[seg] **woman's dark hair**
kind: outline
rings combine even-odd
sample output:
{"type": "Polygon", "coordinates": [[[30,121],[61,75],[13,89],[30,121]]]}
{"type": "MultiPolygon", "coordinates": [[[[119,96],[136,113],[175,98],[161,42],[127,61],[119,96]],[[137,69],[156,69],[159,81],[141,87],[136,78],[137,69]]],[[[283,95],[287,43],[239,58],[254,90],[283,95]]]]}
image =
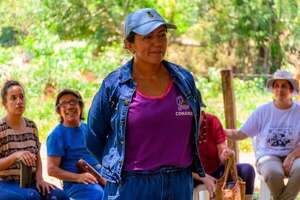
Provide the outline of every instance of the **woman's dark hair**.
{"type": "Polygon", "coordinates": [[[25,93],[23,86],[17,81],[15,80],[7,80],[4,84],[1,90],[1,93],[2,103],[5,103],[6,101],[7,91],[8,93],[9,88],[13,86],[17,86],[21,87],[24,93],[25,93]]]}
{"type": "Polygon", "coordinates": [[[126,36],[126,40],[130,43],[134,43],[136,33],[132,31],[131,31],[127,37],[126,36]]]}
{"type": "MultiPolygon", "coordinates": [[[[59,113],[60,106],[59,103],[60,98],[65,95],[70,95],[68,94],[72,95],[77,98],[79,105],[81,109],[80,118],[82,120],[84,120],[83,114],[83,110],[84,106],[83,100],[79,92],[69,89],[63,89],[63,90],[59,92],[56,98],[55,107],[56,112],[59,113]]],[[[63,119],[62,116],[60,122],[63,122],[63,119]]]]}

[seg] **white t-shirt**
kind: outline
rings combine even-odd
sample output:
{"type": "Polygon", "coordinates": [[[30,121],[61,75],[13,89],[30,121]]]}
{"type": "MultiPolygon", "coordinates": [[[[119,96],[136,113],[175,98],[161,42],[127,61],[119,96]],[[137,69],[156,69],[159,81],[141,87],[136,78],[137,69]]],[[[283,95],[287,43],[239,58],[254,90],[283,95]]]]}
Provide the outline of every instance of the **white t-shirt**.
{"type": "Polygon", "coordinates": [[[251,137],[253,137],[253,145],[255,152],[256,159],[258,159],[262,156],[266,155],[285,156],[296,148],[300,141],[300,105],[294,101],[291,108],[287,109],[280,109],[276,108],[273,102],[268,103],[263,105],[256,109],[249,118],[240,130],[241,131],[251,137]]]}

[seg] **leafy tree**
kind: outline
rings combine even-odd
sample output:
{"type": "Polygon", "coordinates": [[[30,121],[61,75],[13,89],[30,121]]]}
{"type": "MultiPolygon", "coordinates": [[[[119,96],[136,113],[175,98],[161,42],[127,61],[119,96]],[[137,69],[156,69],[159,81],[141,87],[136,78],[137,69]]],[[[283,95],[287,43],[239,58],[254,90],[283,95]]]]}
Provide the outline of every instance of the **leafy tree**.
{"type": "Polygon", "coordinates": [[[236,71],[246,72],[248,71],[258,73],[271,73],[289,61],[286,56],[293,48],[297,48],[295,45],[299,44],[299,31],[300,29],[298,9],[300,0],[290,0],[286,1],[280,0],[237,0],[233,1],[229,0],[211,0],[206,5],[202,5],[202,9],[207,10],[206,14],[203,15],[202,20],[211,23],[208,29],[209,35],[209,47],[214,51],[219,51],[222,45],[227,44],[226,49],[228,55],[235,53],[237,60],[234,67],[236,71]]]}
{"type": "Polygon", "coordinates": [[[155,8],[170,21],[176,23],[180,31],[178,33],[182,33],[187,30],[187,28],[198,20],[198,6],[191,6],[191,5],[200,3],[196,0],[184,0],[180,1],[172,0],[169,1],[165,0],[134,0],[136,1],[128,0],[117,0],[113,1],[109,0],[102,0],[98,1],[94,0],[64,0],[60,1],[52,0],[45,0],[43,3],[45,7],[46,13],[48,13],[49,26],[52,31],[58,33],[62,39],[87,39],[94,42],[96,41],[100,46],[122,41],[122,24],[126,15],[131,12],[140,8],[149,7],[155,8]]]}

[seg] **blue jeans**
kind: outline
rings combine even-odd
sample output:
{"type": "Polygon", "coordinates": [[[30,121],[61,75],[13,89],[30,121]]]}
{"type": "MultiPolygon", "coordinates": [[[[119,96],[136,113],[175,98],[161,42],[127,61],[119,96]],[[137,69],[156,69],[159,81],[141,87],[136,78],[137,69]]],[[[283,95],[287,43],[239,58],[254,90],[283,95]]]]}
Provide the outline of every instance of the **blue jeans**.
{"type": "Polygon", "coordinates": [[[172,167],[166,167],[158,170],[152,171],[137,171],[123,172],[122,179],[120,184],[109,182],[108,181],[106,185],[104,191],[104,200],[167,200],[192,200],[193,182],[190,168],[181,169],[172,167]]]}
{"type": "Polygon", "coordinates": [[[0,192],[0,200],[25,200],[26,198],[24,197],[16,191],[17,192],[11,191],[6,190],[6,188],[3,188],[1,185],[0,192]]]}
{"type": "Polygon", "coordinates": [[[50,193],[44,196],[40,193],[39,192],[35,186],[33,186],[30,188],[20,188],[19,185],[19,181],[0,181],[0,200],[70,200],[67,196],[62,190],[58,189],[54,189],[50,191],[50,193]]]}
{"type": "Polygon", "coordinates": [[[103,194],[103,188],[98,184],[88,184],[78,183],[68,182],[64,182],[64,189],[68,196],[73,199],[78,200],[102,200],[103,194]]]}

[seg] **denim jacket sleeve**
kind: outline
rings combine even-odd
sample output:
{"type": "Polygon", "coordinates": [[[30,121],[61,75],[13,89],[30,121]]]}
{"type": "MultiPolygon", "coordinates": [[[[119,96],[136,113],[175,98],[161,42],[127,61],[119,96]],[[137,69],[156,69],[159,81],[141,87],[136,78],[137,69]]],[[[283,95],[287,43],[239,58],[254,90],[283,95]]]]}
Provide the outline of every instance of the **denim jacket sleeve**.
{"type": "Polygon", "coordinates": [[[109,98],[106,85],[105,80],[104,80],[99,90],[96,94],[92,102],[88,115],[88,131],[86,137],[87,147],[91,153],[95,156],[100,163],[101,163],[103,155],[104,148],[106,144],[108,135],[110,132],[110,114],[109,116],[110,111],[109,98]]]}

